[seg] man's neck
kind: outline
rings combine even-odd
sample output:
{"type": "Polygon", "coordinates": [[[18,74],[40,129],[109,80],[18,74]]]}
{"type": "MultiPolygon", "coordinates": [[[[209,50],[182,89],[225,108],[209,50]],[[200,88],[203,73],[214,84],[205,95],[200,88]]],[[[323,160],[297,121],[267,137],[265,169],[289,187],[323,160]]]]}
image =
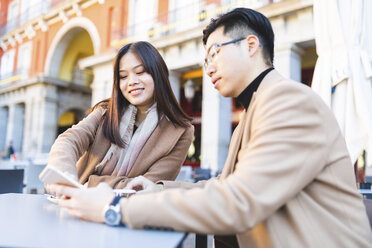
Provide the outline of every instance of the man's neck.
{"type": "Polygon", "coordinates": [[[254,79],[255,79],[264,71],[272,67],[273,66],[269,66],[265,64],[260,66],[255,66],[249,73],[249,75],[247,75],[245,83],[246,83],[240,92],[239,95],[252,83],[254,79]]]}

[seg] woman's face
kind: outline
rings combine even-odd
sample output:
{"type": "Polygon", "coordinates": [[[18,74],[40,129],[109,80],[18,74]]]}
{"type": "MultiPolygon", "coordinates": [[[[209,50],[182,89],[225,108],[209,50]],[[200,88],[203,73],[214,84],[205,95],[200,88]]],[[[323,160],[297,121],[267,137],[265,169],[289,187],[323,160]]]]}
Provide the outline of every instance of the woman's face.
{"type": "Polygon", "coordinates": [[[123,56],[120,61],[119,67],[120,89],[123,95],[130,103],[138,108],[141,112],[145,111],[151,107],[154,103],[154,81],[152,77],[149,73],[145,71],[145,68],[142,62],[137,56],[137,55],[131,52],[129,52],[123,56]]]}

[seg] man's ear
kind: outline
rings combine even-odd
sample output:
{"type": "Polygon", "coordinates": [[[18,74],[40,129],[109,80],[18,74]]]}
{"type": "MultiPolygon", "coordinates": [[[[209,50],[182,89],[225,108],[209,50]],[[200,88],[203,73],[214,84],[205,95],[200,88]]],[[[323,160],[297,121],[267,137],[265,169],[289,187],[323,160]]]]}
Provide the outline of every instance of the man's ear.
{"type": "Polygon", "coordinates": [[[246,39],[248,43],[248,47],[250,56],[254,56],[258,51],[260,46],[260,42],[257,36],[253,35],[248,35],[246,38],[246,39]]]}

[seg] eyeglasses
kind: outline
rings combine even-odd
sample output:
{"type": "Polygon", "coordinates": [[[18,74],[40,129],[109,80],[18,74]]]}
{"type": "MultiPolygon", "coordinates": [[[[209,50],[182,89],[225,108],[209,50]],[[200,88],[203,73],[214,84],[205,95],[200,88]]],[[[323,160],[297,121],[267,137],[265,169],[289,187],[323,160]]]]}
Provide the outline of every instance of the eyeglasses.
{"type": "Polygon", "coordinates": [[[242,38],[235,39],[228,42],[217,44],[212,45],[209,49],[207,56],[205,59],[204,64],[204,68],[207,69],[207,68],[210,64],[215,62],[218,56],[219,49],[218,51],[217,49],[223,46],[235,43],[240,41],[246,38],[247,37],[240,37],[242,38]]]}

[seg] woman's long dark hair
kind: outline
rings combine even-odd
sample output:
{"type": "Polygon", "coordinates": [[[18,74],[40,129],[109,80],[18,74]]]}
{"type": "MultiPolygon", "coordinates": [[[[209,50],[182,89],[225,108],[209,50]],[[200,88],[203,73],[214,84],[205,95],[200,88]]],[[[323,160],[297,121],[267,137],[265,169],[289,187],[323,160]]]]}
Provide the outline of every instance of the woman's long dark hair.
{"type": "Polygon", "coordinates": [[[120,135],[120,121],[125,110],[130,103],[123,95],[120,89],[120,76],[119,72],[120,68],[120,61],[124,55],[130,52],[136,54],[143,64],[147,73],[148,73],[152,76],[154,83],[154,97],[157,104],[158,117],[162,112],[173,124],[185,127],[189,126],[191,118],[182,110],[175,97],[171,88],[169,80],[169,71],[163,59],[157,49],[148,42],[141,41],[139,42],[129,43],[120,49],[115,59],[114,66],[112,97],[96,104],[91,110],[100,105],[103,106],[107,106],[107,112],[103,119],[103,130],[105,137],[118,146],[123,147],[124,143],[120,135]]]}

